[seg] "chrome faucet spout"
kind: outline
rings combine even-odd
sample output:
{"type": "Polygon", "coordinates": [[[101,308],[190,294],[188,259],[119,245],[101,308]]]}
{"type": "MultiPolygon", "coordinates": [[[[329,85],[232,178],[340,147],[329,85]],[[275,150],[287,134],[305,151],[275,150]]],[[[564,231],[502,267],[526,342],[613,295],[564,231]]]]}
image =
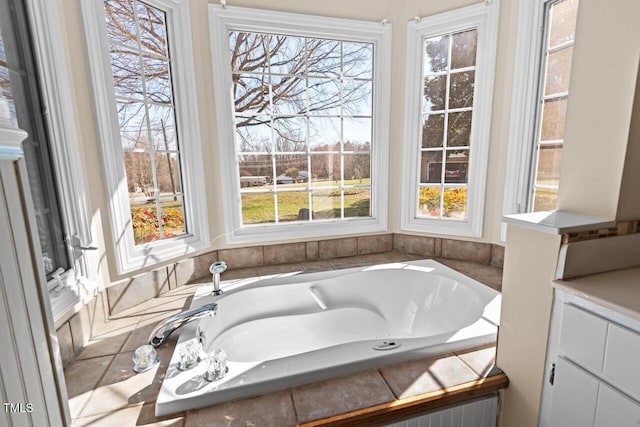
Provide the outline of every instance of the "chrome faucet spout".
{"type": "Polygon", "coordinates": [[[216,314],[217,310],[217,303],[210,303],[188,310],[182,312],[169,317],[160,322],[154,329],[151,334],[148,341],[152,346],[157,347],[166,341],[170,334],[184,325],[193,321],[209,315],[212,316],[216,314]]]}
{"type": "Polygon", "coordinates": [[[227,264],[223,261],[217,261],[212,263],[210,267],[210,272],[212,275],[213,290],[212,295],[214,296],[218,296],[223,294],[223,292],[220,288],[220,276],[227,268],[227,264]]]}

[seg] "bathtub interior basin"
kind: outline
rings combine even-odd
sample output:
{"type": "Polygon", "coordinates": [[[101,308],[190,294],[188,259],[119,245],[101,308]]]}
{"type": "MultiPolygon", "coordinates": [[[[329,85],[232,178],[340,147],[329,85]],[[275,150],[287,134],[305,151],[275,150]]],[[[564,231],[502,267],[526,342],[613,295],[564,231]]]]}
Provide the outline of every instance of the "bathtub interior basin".
{"type": "Polygon", "coordinates": [[[301,384],[413,359],[437,355],[485,344],[495,342],[500,313],[500,293],[431,259],[303,274],[293,274],[276,277],[223,283],[224,295],[211,297],[212,286],[207,285],[197,288],[191,307],[214,302],[218,304],[217,314],[187,325],[181,333],[156,402],[156,415],[160,416],[286,388],[301,384]],[[206,362],[182,372],[177,368],[181,347],[195,340],[203,340],[203,355],[221,347],[227,354],[229,371],[224,378],[211,382],[204,380],[206,362]]]}

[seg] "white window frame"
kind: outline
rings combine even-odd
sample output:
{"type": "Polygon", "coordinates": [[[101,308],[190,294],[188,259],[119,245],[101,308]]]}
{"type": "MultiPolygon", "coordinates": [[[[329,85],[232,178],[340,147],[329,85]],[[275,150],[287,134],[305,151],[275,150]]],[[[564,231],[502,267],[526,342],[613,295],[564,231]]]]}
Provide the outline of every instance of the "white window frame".
{"type": "Polygon", "coordinates": [[[385,23],[335,18],[226,6],[210,4],[209,11],[220,156],[221,160],[222,192],[224,202],[225,228],[227,244],[250,243],[289,239],[311,238],[324,236],[387,231],[387,210],[389,123],[390,76],[391,72],[391,24],[385,23]],[[231,95],[232,82],[228,43],[230,30],[281,34],[370,43],[374,44],[373,95],[373,135],[371,151],[372,160],[371,171],[371,217],[338,219],[331,221],[319,221],[248,225],[243,225],[240,198],[240,183],[236,160],[234,139],[233,102],[231,95]]]}
{"type": "MultiPolygon", "coordinates": [[[[532,179],[535,173],[533,160],[536,130],[537,103],[543,71],[541,67],[543,56],[545,13],[548,3],[554,0],[520,0],[519,6],[512,92],[505,175],[505,182],[502,211],[504,215],[523,213],[527,211],[531,197],[532,179]]],[[[502,228],[502,241],[506,236],[506,227],[503,221],[502,228]]]]}
{"type": "Polygon", "coordinates": [[[104,176],[109,202],[111,230],[113,237],[117,272],[122,274],[145,268],[210,247],[210,242],[199,123],[190,13],[188,0],[145,0],[146,3],[165,12],[172,66],[171,70],[178,135],[184,196],[185,219],[189,234],[136,245],[134,239],[119,127],[104,13],[103,0],[88,0],[82,2],[84,26],[103,163],[104,176]]]}
{"type": "Polygon", "coordinates": [[[68,250],[71,268],[48,283],[49,290],[55,288],[50,294],[52,315],[56,325],[66,320],[101,288],[97,274],[98,254],[93,248],[93,239],[91,229],[91,222],[87,205],[87,195],[80,153],[80,142],[76,127],[76,117],[72,103],[70,76],[67,65],[59,13],[57,3],[46,0],[29,0],[24,3],[30,17],[30,28],[33,39],[33,49],[39,74],[41,89],[40,95],[44,106],[45,122],[48,132],[52,163],[55,174],[62,217],[67,234],[65,238],[68,250]]]}
{"type": "Polygon", "coordinates": [[[403,166],[404,173],[403,178],[401,229],[407,231],[473,237],[482,237],[487,169],[491,124],[493,90],[498,30],[499,4],[498,0],[493,0],[452,11],[412,21],[407,24],[407,47],[405,101],[405,123],[403,166]],[[441,218],[426,218],[418,215],[418,185],[420,173],[420,151],[421,143],[424,40],[441,35],[465,30],[477,27],[478,32],[473,113],[467,187],[467,216],[466,220],[441,218]]]}

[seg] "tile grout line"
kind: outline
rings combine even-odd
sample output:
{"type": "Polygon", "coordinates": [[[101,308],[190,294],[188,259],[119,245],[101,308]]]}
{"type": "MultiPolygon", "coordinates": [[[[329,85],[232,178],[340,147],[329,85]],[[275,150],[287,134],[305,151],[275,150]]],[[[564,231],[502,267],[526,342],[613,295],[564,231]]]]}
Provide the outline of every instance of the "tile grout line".
{"type": "Polygon", "coordinates": [[[290,388],[286,391],[288,391],[292,406],[296,423],[296,425],[300,425],[301,424],[300,420],[293,395],[293,390],[294,389],[290,388]]]}
{"type": "Polygon", "coordinates": [[[377,368],[376,370],[382,378],[385,384],[388,388],[393,396],[394,396],[396,400],[399,400],[401,398],[395,392],[382,372],[382,368],[377,368]]]}

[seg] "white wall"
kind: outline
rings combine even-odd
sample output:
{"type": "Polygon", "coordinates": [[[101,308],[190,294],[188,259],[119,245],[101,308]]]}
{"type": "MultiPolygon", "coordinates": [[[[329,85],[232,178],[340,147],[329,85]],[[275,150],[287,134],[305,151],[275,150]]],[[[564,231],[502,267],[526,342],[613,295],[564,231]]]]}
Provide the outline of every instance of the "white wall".
{"type": "MultiPolygon", "coordinates": [[[[640,52],[640,26],[637,21],[640,14],[640,2],[633,0],[602,1],[598,0],[580,0],[577,25],[565,135],[565,142],[561,168],[558,208],[608,219],[616,219],[621,195],[620,191],[627,150],[640,52]]],[[[640,209],[636,208],[632,219],[640,218],[640,209]]],[[[622,194],[622,198],[634,198],[633,193],[622,194]]],[[[636,132],[634,144],[640,143],[636,132]]],[[[635,170],[640,157],[635,156],[635,170]]],[[[634,164],[628,164],[629,173],[634,164]]]]}

